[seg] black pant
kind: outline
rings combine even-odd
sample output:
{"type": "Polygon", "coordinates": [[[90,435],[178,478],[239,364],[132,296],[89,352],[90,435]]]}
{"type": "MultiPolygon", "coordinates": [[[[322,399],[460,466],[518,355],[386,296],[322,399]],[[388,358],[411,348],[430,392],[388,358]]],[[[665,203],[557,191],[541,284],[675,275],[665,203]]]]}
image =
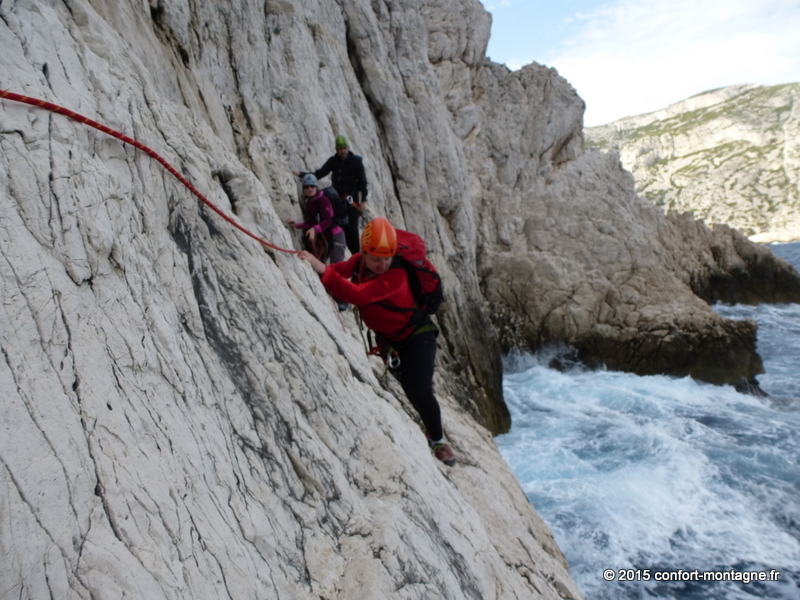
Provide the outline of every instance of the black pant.
{"type": "Polygon", "coordinates": [[[394,377],[398,380],[412,405],[418,412],[432,441],[437,441],[443,438],[443,433],[440,407],[434,394],[433,385],[433,376],[436,353],[436,339],[438,335],[438,330],[432,330],[414,335],[406,340],[396,348],[400,361],[399,367],[390,371],[394,377]]]}
{"type": "Polygon", "coordinates": [[[353,255],[360,251],[360,237],[359,224],[361,213],[358,209],[351,205],[347,207],[348,223],[343,228],[345,232],[346,242],[348,248],[353,255]]]}
{"type": "Polygon", "coordinates": [[[330,264],[332,264],[343,261],[345,256],[345,233],[341,231],[336,234],[325,237],[328,243],[330,264]]]}

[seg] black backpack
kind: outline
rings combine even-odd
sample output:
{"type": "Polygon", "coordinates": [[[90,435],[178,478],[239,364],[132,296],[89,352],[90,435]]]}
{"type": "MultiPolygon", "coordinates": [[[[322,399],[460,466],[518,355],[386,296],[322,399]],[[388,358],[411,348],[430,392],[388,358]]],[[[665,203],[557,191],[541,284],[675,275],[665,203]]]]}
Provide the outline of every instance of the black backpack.
{"type": "Polygon", "coordinates": [[[349,221],[348,212],[348,208],[349,204],[346,198],[341,197],[332,185],[321,190],[324,195],[329,199],[334,212],[333,221],[334,225],[342,226],[347,225],[349,221]]]}

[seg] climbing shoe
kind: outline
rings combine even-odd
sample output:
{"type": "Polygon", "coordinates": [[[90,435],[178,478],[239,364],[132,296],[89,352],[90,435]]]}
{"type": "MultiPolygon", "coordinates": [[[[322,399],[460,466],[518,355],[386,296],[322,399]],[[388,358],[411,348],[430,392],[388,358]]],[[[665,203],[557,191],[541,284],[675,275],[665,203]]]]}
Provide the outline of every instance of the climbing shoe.
{"type": "Polygon", "coordinates": [[[433,451],[436,458],[449,466],[455,465],[456,459],[448,443],[444,442],[439,442],[435,443],[431,443],[430,446],[433,451]]]}
{"type": "Polygon", "coordinates": [[[350,306],[348,303],[342,302],[338,302],[338,310],[341,312],[346,311],[349,307],[350,306]]]}

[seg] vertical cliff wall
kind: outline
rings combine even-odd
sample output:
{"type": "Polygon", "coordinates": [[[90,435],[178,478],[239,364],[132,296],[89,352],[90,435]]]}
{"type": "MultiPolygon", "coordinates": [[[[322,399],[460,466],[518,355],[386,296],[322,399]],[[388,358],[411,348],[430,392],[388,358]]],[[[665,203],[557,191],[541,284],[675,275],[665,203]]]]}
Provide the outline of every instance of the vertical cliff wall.
{"type": "MultiPolygon", "coordinates": [[[[431,456],[416,416],[396,386],[385,391],[377,381],[383,365],[367,358],[352,314],[341,319],[311,270],[291,255],[265,249],[221,220],[148,155],[66,117],[6,100],[0,101],[0,391],[0,598],[121,598],[581,598],[559,549],[495,449],[490,432],[508,426],[500,401],[499,345],[488,324],[474,266],[476,227],[464,154],[451,129],[444,91],[429,60],[426,15],[439,9],[419,2],[91,2],[0,2],[0,89],[48,100],[95,119],[155,149],[216,205],[249,229],[284,248],[298,244],[282,221],[299,215],[293,169],[318,167],[331,152],[334,134],[345,133],[365,160],[371,186],[370,209],[426,236],[448,282],[448,306],[440,317],[444,332],[437,386],[459,465],[449,470],[431,456]]],[[[471,50],[477,70],[488,35],[488,19],[477,3],[442,3],[457,25],[430,36],[471,50]]]]}

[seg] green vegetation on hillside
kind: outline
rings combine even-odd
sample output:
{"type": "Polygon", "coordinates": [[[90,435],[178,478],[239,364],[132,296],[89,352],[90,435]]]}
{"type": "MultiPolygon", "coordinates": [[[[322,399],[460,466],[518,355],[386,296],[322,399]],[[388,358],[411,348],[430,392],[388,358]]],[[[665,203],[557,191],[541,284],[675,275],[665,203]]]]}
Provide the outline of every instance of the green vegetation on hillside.
{"type": "Polygon", "coordinates": [[[619,151],[623,166],[634,175],[638,193],[667,212],[691,212],[710,223],[725,222],[750,234],[788,226],[793,222],[800,230],[800,161],[791,158],[800,155],[800,120],[797,106],[800,99],[800,83],[762,87],[725,88],[700,94],[685,104],[687,110],[680,112],[681,103],[670,106],[670,116],[654,120],[655,114],[633,117],[586,131],[586,143],[607,151],[613,149],[619,151]]]}

